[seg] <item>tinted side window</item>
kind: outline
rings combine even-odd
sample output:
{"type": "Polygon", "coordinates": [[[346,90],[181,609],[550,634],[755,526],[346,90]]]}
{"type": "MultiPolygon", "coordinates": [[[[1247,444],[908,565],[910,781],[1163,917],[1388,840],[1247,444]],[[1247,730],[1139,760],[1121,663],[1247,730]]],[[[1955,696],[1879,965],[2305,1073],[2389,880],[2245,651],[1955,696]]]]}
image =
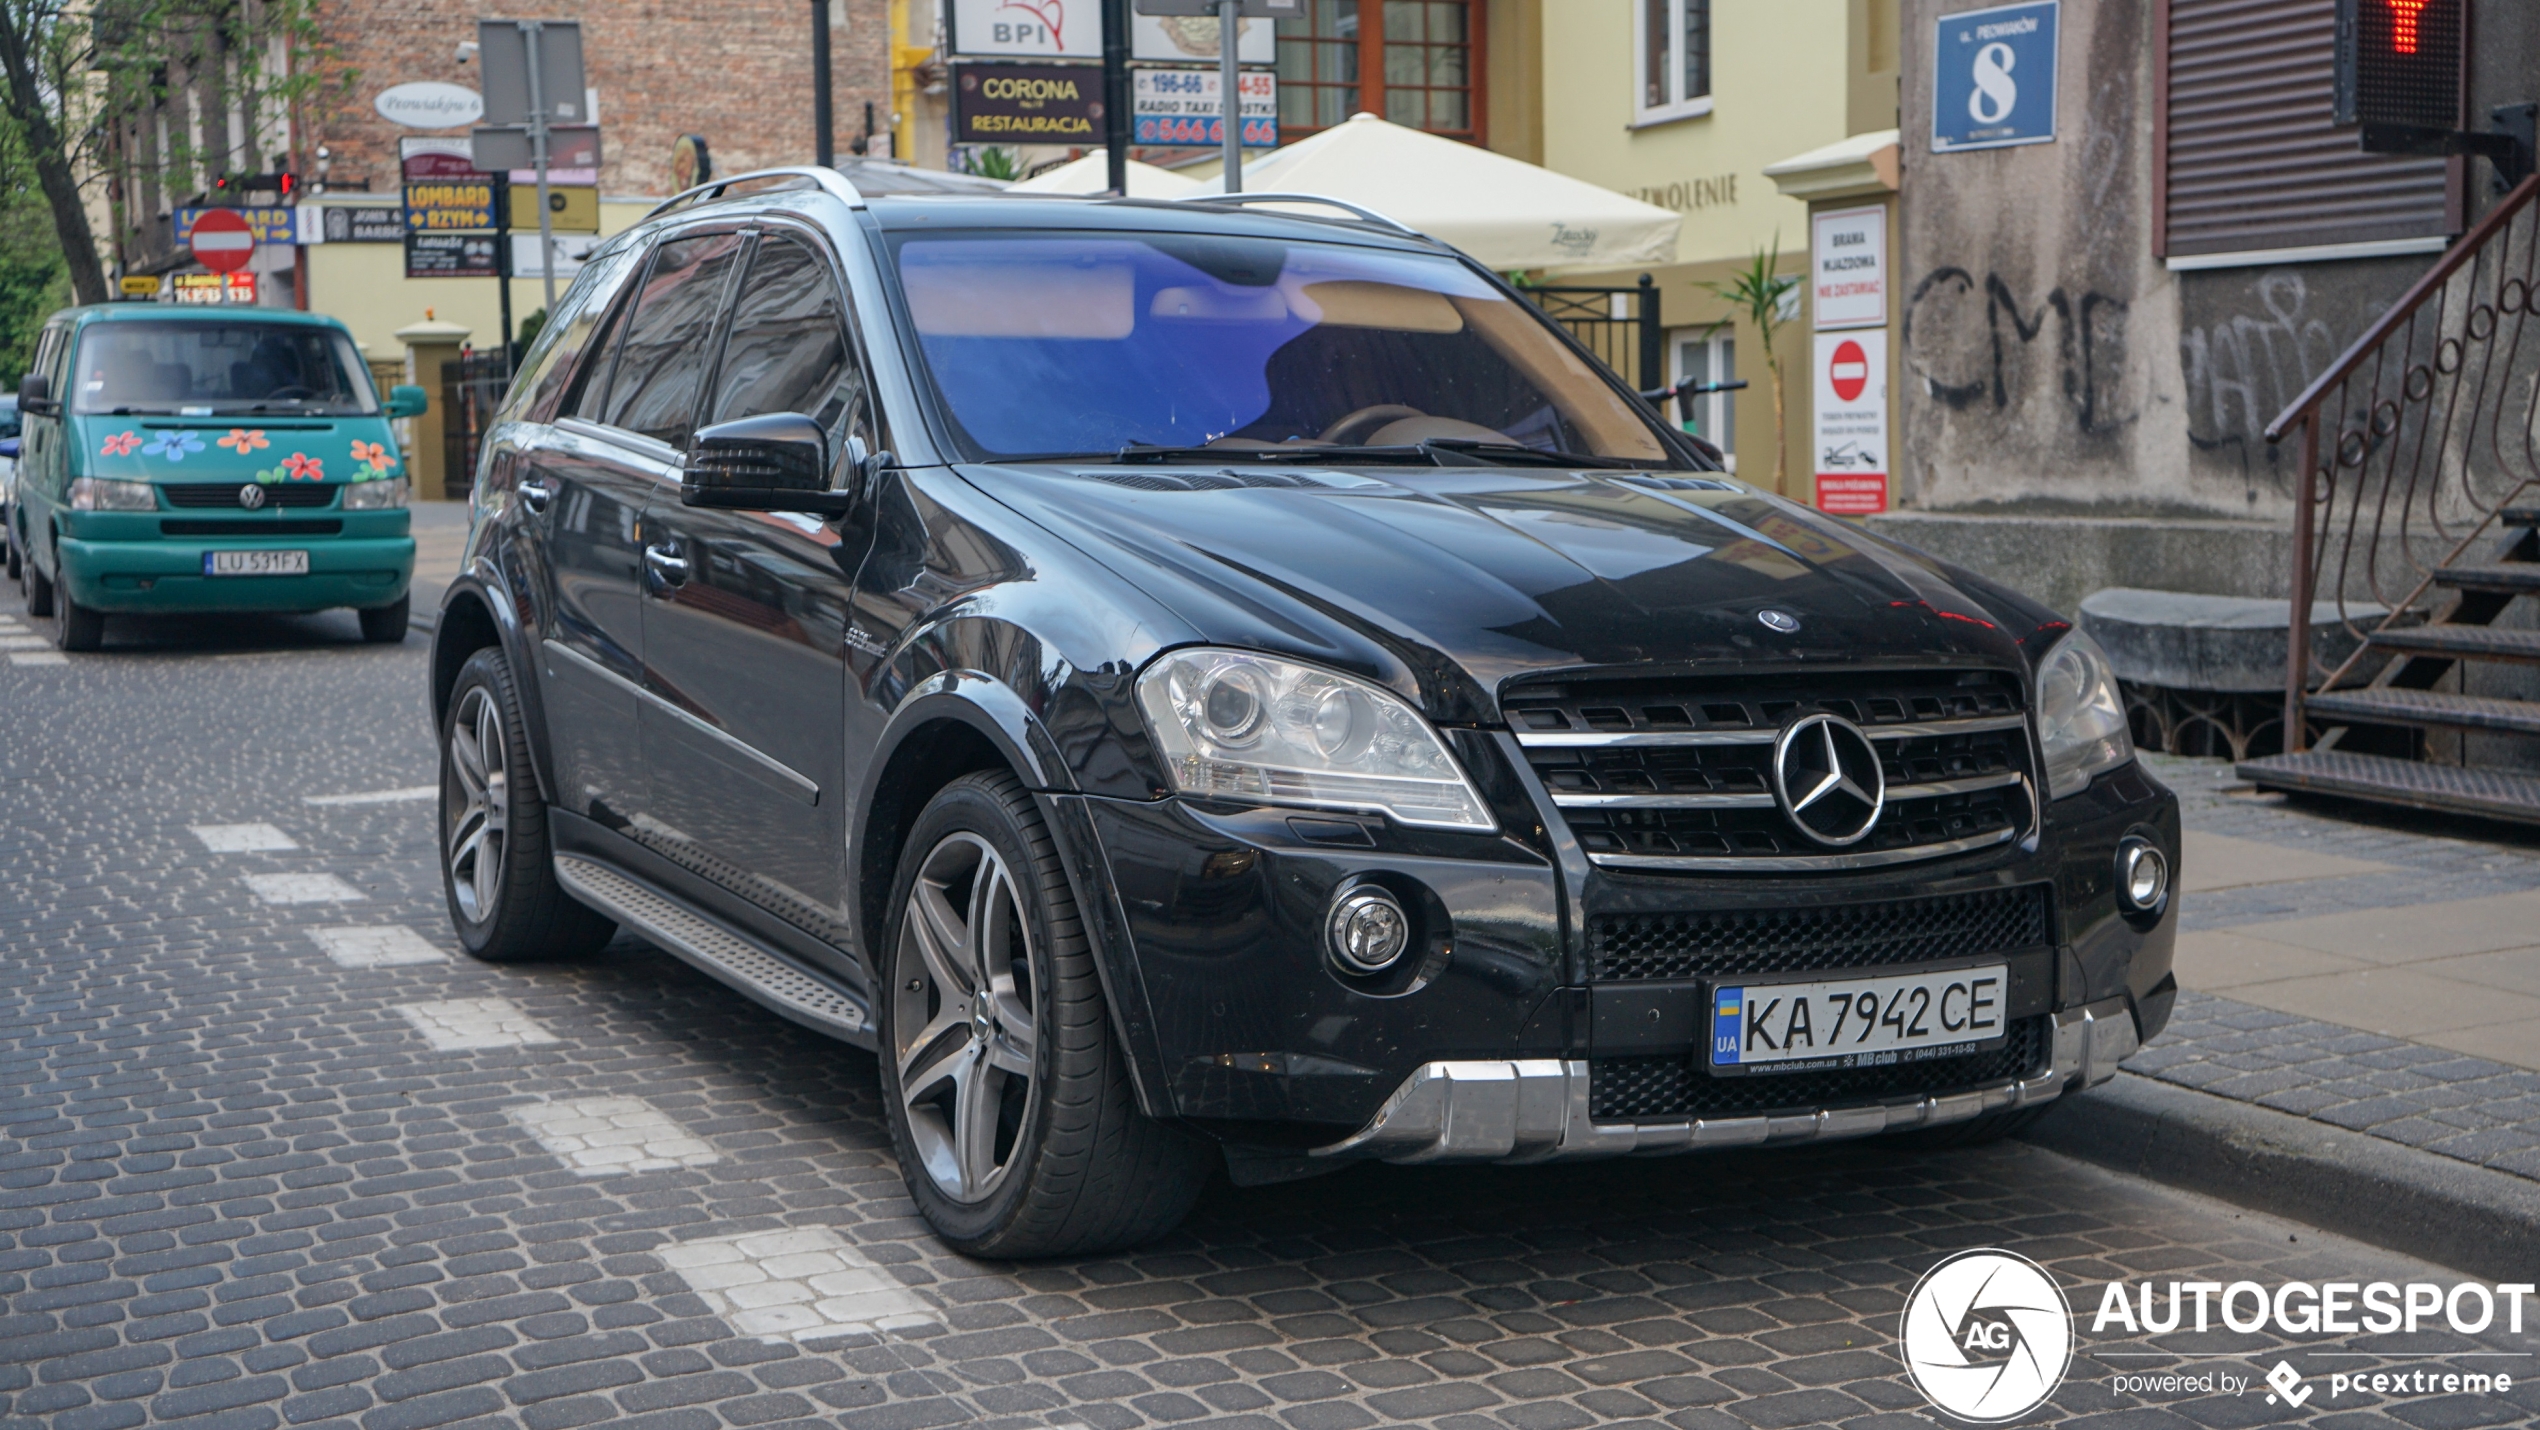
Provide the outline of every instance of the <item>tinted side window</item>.
{"type": "Polygon", "coordinates": [[[725,283],[743,242],[741,234],[708,234],[664,244],[648,276],[618,350],[609,386],[607,424],[679,446],[691,432],[725,283]]]}
{"type": "Polygon", "coordinates": [[[556,414],[565,391],[575,375],[585,351],[600,352],[594,337],[614,298],[641,255],[640,245],[628,244],[586,266],[558,305],[558,319],[549,322],[528,354],[497,421],[551,421],[556,414]]]}
{"type": "Polygon", "coordinates": [[[834,433],[862,395],[861,375],[849,352],[845,311],[827,265],[808,244],[773,234],[762,241],[735,302],[734,317],[710,418],[716,423],[776,412],[807,413],[834,433]]]}

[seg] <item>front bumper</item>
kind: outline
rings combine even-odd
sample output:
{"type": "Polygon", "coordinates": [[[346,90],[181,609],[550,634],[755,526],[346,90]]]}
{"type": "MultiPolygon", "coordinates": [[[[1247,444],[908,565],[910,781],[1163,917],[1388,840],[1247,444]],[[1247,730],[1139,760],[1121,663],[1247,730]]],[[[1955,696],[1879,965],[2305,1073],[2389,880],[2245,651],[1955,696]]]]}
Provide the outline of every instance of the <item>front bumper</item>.
{"type": "Polygon", "coordinates": [[[1984,1114],[2040,1105],[2112,1078],[2121,1062],[2141,1045],[2129,999],[2118,997],[2055,1013],[2050,1063],[2029,1076],[1950,1093],[1831,1106],[1796,1114],[1657,1122],[1596,1122],[1590,1116],[1590,1066],[1585,1060],[1450,1061],[1426,1063],[1403,1081],[1364,1128],[1349,1137],[1311,1151],[1313,1157],[1410,1163],[1447,1162],[1525,1163],[1834,1140],[1964,1122],[1984,1114]]]}
{"type": "Polygon", "coordinates": [[[107,613],[306,612],[342,607],[369,608],[390,605],[406,593],[414,563],[415,544],[411,536],[247,536],[238,538],[113,540],[64,537],[59,543],[61,585],[79,605],[107,613]],[[308,550],[310,571],[306,575],[209,577],[202,573],[207,550],[285,548],[308,550]]]}

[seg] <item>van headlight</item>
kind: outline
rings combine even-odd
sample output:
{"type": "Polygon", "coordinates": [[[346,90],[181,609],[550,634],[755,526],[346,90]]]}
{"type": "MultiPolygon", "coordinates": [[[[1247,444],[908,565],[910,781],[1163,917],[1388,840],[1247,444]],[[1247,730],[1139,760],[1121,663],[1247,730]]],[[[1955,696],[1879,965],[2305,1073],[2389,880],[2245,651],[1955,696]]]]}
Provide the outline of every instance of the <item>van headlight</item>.
{"type": "Polygon", "coordinates": [[[79,511],[149,511],[157,509],[156,487],[153,483],[88,477],[80,477],[71,483],[69,494],[71,509],[79,511]]]}
{"type": "Polygon", "coordinates": [[[1485,832],[1496,830],[1496,821],[1440,736],[1420,714],[1391,692],[1352,676],[1246,652],[1203,648],[1175,651],[1157,660],[1137,681],[1138,700],[1174,788],[1180,793],[1273,805],[1380,811],[1407,825],[1485,832]]]}
{"type": "Polygon", "coordinates": [[[400,509],[408,507],[410,493],[407,478],[401,477],[349,484],[342,495],[342,509],[350,511],[400,509]]]}
{"type": "Polygon", "coordinates": [[[2095,775],[2134,758],[2128,723],[2116,675],[2103,650],[2086,635],[2077,630],[2066,635],[2045,659],[2036,678],[2036,709],[2050,799],[2060,799],[2085,789],[2095,775]]]}

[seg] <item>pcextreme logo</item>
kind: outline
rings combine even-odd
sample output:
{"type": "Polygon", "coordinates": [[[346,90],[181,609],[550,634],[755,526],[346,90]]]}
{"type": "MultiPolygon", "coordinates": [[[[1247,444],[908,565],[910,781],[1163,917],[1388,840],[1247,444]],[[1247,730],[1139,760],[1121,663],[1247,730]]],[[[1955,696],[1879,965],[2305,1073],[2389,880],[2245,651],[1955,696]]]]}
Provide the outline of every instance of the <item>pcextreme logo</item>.
{"type": "Polygon", "coordinates": [[[2004,1250],[1979,1249],[1956,1253],[1926,1272],[1909,1295],[1902,1324],[1901,1352],[1914,1382],[1939,1411],[1977,1424],[2014,1420],[2039,1405],[2061,1384],[2072,1359],[2075,1338],[2070,1308],[2054,1277],[2039,1264],[2004,1250]]]}

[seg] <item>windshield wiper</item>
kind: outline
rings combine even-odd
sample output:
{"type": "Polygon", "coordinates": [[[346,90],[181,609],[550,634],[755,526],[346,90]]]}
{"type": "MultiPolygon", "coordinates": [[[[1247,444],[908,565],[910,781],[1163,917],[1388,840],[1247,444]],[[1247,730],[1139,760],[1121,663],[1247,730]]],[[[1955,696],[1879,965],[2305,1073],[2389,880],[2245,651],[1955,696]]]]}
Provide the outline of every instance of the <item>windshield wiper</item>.
{"type": "Polygon", "coordinates": [[[1419,444],[1422,449],[1429,450],[1440,465],[1467,465],[1466,461],[1446,461],[1443,454],[1454,454],[1457,458],[1476,459],[1490,465],[1518,464],[1570,468],[1612,468],[1637,469],[1648,464],[1628,460],[1557,450],[1536,449],[1516,443],[1476,438],[1431,438],[1419,444]]]}
{"type": "Polygon", "coordinates": [[[1292,462],[1345,466],[1368,460],[1383,462],[1426,462],[1435,460],[1427,451],[1415,446],[1359,447],[1300,447],[1224,448],[1202,445],[1180,446],[1131,443],[1111,455],[1116,462],[1205,462],[1209,463],[1292,462]]]}

